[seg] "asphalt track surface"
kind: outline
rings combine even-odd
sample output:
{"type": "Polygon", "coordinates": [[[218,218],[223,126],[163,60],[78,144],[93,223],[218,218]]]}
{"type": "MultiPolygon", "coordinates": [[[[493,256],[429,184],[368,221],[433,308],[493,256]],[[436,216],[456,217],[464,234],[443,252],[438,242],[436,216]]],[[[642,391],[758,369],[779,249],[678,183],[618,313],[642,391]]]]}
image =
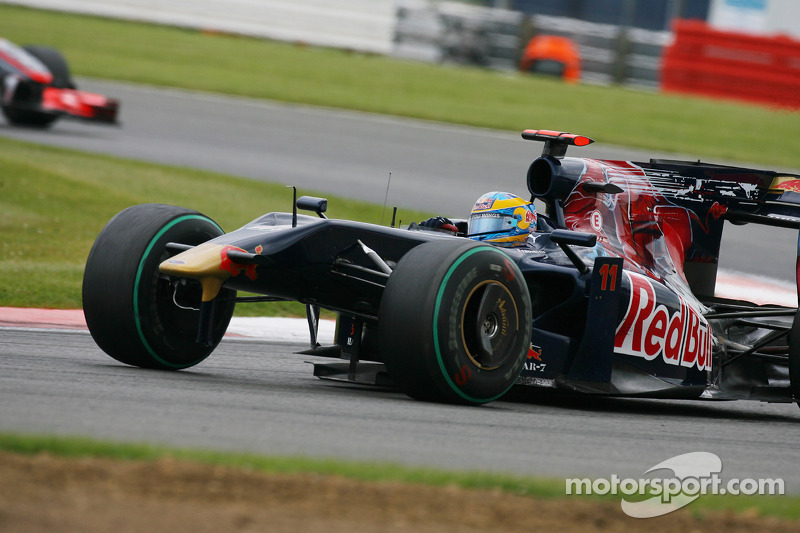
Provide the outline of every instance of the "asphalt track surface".
{"type": "Polygon", "coordinates": [[[555,477],[639,477],[652,466],[678,454],[699,451],[715,452],[723,461],[723,476],[733,478],[783,478],[791,491],[800,492],[800,455],[796,440],[800,411],[794,404],[773,405],[750,402],[695,402],[532,397],[516,401],[499,401],[477,408],[431,404],[412,400],[399,393],[325,382],[313,377],[309,357],[291,353],[303,346],[228,339],[201,365],[181,372],[142,370],[118,364],[99,350],[87,333],[4,329],[0,365],[0,430],[89,436],[116,441],[146,442],[191,447],[422,465],[455,470],[507,472],[555,477]]]}
{"type": "MultiPolygon", "coordinates": [[[[796,440],[800,411],[795,405],[748,402],[699,402],[531,397],[474,408],[419,403],[394,392],[333,384],[312,378],[309,357],[291,354],[302,346],[227,338],[209,359],[191,370],[176,372],[139,370],[116,363],[101,352],[86,332],[0,328],[0,431],[92,436],[105,439],[208,448],[423,465],[458,470],[481,470],[562,477],[639,477],[652,466],[678,454],[705,450],[721,456],[724,478],[782,478],[791,492],[800,492],[800,454],[796,440]]],[[[83,86],[122,98],[122,128],[98,128],[64,121],[43,132],[0,127],[0,135],[121,156],[216,170],[382,202],[389,170],[393,173],[390,203],[461,214],[485,188],[524,192],[524,170],[540,148],[521,140],[517,135],[342,112],[94,82],[83,86]]],[[[742,243],[734,268],[767,267],[776,245],[770,231],[742,243]]],[[[584,153],[592,157],[639,158],[643,154],[599,147],[584,153]]],[[[788,253],[794,261],[794,235],[788,253]]]]}

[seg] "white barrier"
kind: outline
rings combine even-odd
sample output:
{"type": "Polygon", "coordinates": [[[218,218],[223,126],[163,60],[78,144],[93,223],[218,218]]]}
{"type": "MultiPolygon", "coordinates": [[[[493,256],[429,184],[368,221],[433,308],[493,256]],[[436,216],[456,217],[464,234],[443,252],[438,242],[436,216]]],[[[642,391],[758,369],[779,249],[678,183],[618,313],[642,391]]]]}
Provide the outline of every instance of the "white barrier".
{"type": "Polygon", "coordinates": [[[395,0],[4,0],[4,3],[47,9],[150,22],[185,27],[213,30],[280,40],[384,54],[391,54],[395,23],[395,0]]]}
{"type": "Polygon", "coordinates": [[[621,82],[642,87],[659,87],[661,49],[672,39],[671,33],[592,23],[575,19],[537,15],[529,17],[512,10],[485,7],[444,0],[0,0],[4,3],[217,31],[375,53],[431,62],[451,62],[478,65],[500,70],[516,70],[521,49],[532,32],[567,36],[578,44],[582,60],[582,80],[597,83],[621,82]]]}

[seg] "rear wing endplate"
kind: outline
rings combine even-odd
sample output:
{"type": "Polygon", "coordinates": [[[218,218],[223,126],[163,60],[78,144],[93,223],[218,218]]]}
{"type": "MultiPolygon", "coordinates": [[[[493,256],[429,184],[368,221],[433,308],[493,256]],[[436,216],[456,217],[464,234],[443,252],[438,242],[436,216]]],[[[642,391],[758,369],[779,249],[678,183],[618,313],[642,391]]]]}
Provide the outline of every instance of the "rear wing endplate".
{"type": "Polygon", "coordinates": [[[564,157],[568,146],[586,146],[594,142],[591,138],[574,134],[549,130],[533,130],[529,129],[522,132],[523,139],[528,140],[544,142],[545,145],[541,156],[564,157]]]}

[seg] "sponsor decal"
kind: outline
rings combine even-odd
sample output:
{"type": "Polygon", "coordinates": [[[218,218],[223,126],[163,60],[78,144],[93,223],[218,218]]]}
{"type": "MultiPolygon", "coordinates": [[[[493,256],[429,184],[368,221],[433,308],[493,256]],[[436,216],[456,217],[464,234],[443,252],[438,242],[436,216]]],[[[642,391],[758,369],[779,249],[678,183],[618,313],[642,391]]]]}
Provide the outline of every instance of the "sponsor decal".
{"type": "Polygon", "coordinates": [[[536,221],[536,217],[535,213],[524,207],[520,206],[514,210],[514,215],[517,219],[516,227],[522,230],[528,229],[530,225],[536,221]]]}
{"type": "Polygon", "coordinates": [[[547,365],[546,363],[538,363],[530,361],[524,362],[524,370],[534,372],[544,372],[547,365]]]}
{"type": "Polygon", "coordinates": [[[542,352],[542,348],[538,346],[531,344],[529,350],[527,358],[530,359],[535,359],[540,362],[542,361],[541,356],[542,352]]]}
{"type": "Polygon", "coordinates": [[[482,201],[482,198],[475,203],[475,204],[473,208],[473,211],[490,209],[493,205],[495,200],[494,199],[490,199],[482,201]]]}
{"type": "Polygon", "coordinates": [[[501,331],[500,329],[501,336],[505,337],[508,332],[508,323],[509,325],[508,313],[506,307],[506,300],[502,299],[498,299],[498,308],[500,312],[501,316],[501,331]]]}
{"type": "Polygon", "coordinates": [[[595,210],[590,215],[590,222],[593,229],[598,232],[601,232],[603,228],[603,222],[602,215],[599,211],[595,210]]]}
{"type": "Polygon", "coordinates": [[[524,370],[536,372],[544,372],[547,365],[547,363],[542,362],[542,348],[531,344],[528,351],[527,360],[524,364],[524,370]]]}
{"type": "Polygon", "coordinates": [[[515,277],[513,266],[509,259],[504,257],[503,260],[502,272],[504,277],[507,281],[512,281],[515,277]]]}
{"type": "Polygon", "coordinates": [[[454,374],[454,381],[458,386],[462,386],[466,385],[468,381],[472,379],[472,373],[470,368],[465,364],[454,374]]]}
{"type": "Polygon", "coordinates": [[[454,353],[459,353],[460,349],[459,338],[460,340],[460,318],[461,314],[458,310],[462,300],[466,297],[467,292],[467,288],[478,275],[476,268],[472,268],[464,276],[457,286],[455,293],[450,305],[450,311],[448,314],[448,350],[454,353]]]}
{"type": "Polygon", "coordinates": [[[651,281],[644,276],[635,273],[625,272],[631,284],[631,293],[625,317],[617,329],[615,337],[615,348],[618,352],[650,360],[660,357],[665,363],[703,370],[712,370],[712,335],[706,319],[687,304],[680,296],[676,295],[680,303],[679,309],[672,309],[657,302],[655,289],[651,281]]]}
{"type": "Polygon", "coordinates": [[[796,192],[800,192],[800,179],[792,177],[779,177],[774,180],[771,188],[779,190],[796,192]]]}
{"type": "MultiPolygon", "coordinates": [[[[232,277],[234,277],[244,272],[249,279],[254,281],[257,277],[256,268],[256,264],[243,265],[233,262],[228,256],[228,252],[232,250],[248,253],[244,249],[229,245],[225,245],[220,252],[221,260],[219,269],[230,273],[232,277]]],[[[260,253],[260,251],[257,247],[256,253],[260,253]]]]}
{"type": "Polygon", "coordinates": [[[354,343],[355,333],[355,322],[351,322],[351,326],[350,331],[347,337],[346,344],[351,347],[354,343]]]}

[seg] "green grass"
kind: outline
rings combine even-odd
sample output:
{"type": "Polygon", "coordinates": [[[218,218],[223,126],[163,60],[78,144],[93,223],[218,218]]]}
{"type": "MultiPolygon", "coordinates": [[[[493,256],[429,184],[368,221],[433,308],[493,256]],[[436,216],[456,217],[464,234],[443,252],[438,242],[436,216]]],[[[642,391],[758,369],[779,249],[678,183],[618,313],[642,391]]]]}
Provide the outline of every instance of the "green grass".
{"type": "Polygon", "coordinates": [[[451,67],[395,60],[386,57],[233,36],[0,5],[0,35],[19,43],[35,42],[57,47],[69,58],[73,71],[79,75],[326,106],[347,108],[513,131],[529,128],[559,129],[588,135],[600,142],[648,149],[680,152],[700,157],[753,162],[768,166],[800,168],[800,151],[796,140],[800,137],[800,115],[759,106],[621,88],[563,84],[556,80],[513,73],[499,73],[475,68],[451,67]]]}
{"type": "MultiPolygon", "coordinates": [[[[21,454],[46,453],[67,458],[93,457],[121,460],[155,461],[164,457],[267,473],[298,474],[318,474],[344,477],[368,482],[381,481],[392,481],[441,487],[454,486],[466,489],[499,490],[512,494],[534,498],[585,498],[618,503],[621,496],[566,496],[564,480],[475,471],[469,472],[405,466],[391,463],[372,463],[298,457],[274,457],[251,454],[215,451],[181,449],[141,444],[122,444],[75,437],[40,436],[0,433],[0,450],[21,454]]],[[[702,518],[707,511],[757,512],[761,516],[769,516],[789,520],[800,520],[800,496],[702,496],[687,508],[695,515],[702,518]]]]}
{"type": "MultiPolygon", "coordinates": [[[[291,210],[291,190],[284,186],[189,169],[144,163],[25,143],[0,137],[0,241],[0,306],[66,308],[81,308],[80,288],[85,261],[94,240],[104,225],[114,214],[131,205],[151,202],[171,204],[193,208],[213,218],[228,232],[267,212],[291,210]]],[[[379,223],[383,212],[382,207],[329,196],[329,216],[379,223]]],[[[303,311],[300,304],[243,304],[237,307],[237,315],[257,316],[283,314],[301,315],[303,311]]],[[[424,218],[424,214],[405,211],[402,216],[410,220],[424,218]]],[[[301,194],[314,194],[312,190],[301,194]]]]}
{"type": "Polygon", "coordinates": [[[155,460],[167,457],[203,463],[248,469],[268,473],[310,473],[340,476],[366,481],[397,481],[438,486],[455,485],[466,488],[496,488],[520,494],[541,497],[555,497],[563,494],[563,482],[558,481],[481,472],[455,472],[435,469],[407,467],[389,463],[352,462],[329,459],[313,459],[302,457],[274,457],[251,454],[204,450],[179,449],[142,444],[121,444],[74,437],[36,436],[0,433],[0,450],[24,454],[48,453],[64,457],[96,457],[120,460],[155,460]]]}

